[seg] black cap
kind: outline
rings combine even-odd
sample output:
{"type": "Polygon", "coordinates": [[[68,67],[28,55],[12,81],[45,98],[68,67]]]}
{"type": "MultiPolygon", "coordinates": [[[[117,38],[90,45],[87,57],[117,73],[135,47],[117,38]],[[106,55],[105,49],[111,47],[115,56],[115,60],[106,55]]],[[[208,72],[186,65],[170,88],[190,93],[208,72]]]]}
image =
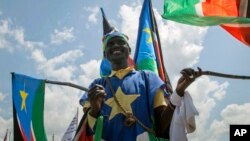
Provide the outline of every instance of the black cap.
{"type": "Polygon", "coordinates": [[[111,26],[106,18],[103,8],[100,8],[102,13],[103,21],[103,35],[105,35],[113,31],[118,31],[112,26],[111,26]]]}

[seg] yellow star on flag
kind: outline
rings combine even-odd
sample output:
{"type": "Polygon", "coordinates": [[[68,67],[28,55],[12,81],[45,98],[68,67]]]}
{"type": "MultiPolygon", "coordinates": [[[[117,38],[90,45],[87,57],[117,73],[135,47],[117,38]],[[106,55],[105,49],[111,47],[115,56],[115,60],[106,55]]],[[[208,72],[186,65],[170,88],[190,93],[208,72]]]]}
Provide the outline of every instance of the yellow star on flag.
{"type": "Polygon", "coordinates": [[[20,93],[21,98],[22,98],[21,110],[21,112],[24,108],[26,112],[26,99],[28,95],[25,91],[21,90],[20,93]]]}
{"type": "MultiPolygon", "coordinates": [[[[136,100],[137,97],[139,97],[139,94],[130,94],[128,95],[124,94],[120,87],[119,86],[115,94],[115,95],[120,103],[126,111],[132,112],[131,103],[135,100],[136,100]]],[[[105,102],[105,103],[111,107],[112,108],[111,113],[109,119],[110,120],[116,115],[120,113],[125,113],[122,110],[115,101],[114,98],[114,97],[110,98],[105,102]]]]}
{"type": "Polygon", "coordinates": [[[143,30],[143,31],[147,33],[149,36],[149,37],[147,41],[148,44],[152,43],[152,39],[150,27],[149,29],[148,27],[143,30]]]}

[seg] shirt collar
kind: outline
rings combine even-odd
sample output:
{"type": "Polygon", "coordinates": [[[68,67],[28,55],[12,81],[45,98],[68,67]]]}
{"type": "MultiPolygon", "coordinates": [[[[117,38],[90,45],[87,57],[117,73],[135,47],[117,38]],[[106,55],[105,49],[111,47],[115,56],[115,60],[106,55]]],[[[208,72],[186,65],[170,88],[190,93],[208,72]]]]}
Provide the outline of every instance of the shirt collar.
{"type": "Polygon", "coordinates": [[[130,72],[134,70],[134,67],[128,66],[130,67],[126,67],[128,68],[117,70],[119,71],[112,70],[111,75],[110,73],[109,77],[115,76],[119,78],[120,79],[121,79],[125,76],[130,72]]]}

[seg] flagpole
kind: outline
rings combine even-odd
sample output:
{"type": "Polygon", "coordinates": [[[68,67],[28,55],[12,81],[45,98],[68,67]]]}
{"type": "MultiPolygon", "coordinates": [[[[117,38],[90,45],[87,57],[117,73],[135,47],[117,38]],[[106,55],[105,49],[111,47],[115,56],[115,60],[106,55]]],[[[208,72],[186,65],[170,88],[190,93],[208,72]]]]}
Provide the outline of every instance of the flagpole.
{"type": "MultiPolygon", "coordinates": [[[[152,28],[156,35],[156,37],[158,41],[158,46],[160,47],[158,47],[160,55],[159,57],[160,57],[159,59],[161,60],[163,67],[162,65],[163,72],[165,76],[165,82],[167,87],[167,91],[170,93],[173,93],[173,90],[170,79],[167,72],[165,67],[164,65],[164,61],[162,51],[160,38],[158,30],[158,26],[155,18],[154,13],[152,6],[152,4],[151,0],[149,0],[150,11],[150,15],[152,20],[152,28]]],[[[153,35],[151,35],[154,39],[154,36],[152,32],[150,33],[153,35]]],[[[153,43],[155,44],[155,42],[153,43]]],[[[155,46],[157,45],[153,45],[155,46]]]]}
{"type": "MultiPolygon", "coordinates": [[[[44,81],[46,81],[44,82],[50,84],[63,85],[76,88],[84,91],[88,91],[88,89],[84,87],[68,82],[66,82],[54,81],[45,79],[44,81]]],[[[12,75],[16,73],[12,72],[11,72],[12,75]]]]}
{"type": "Polygon", "coordinates": [[[88,89],[84,87],[78,85],[68,82],[63,82],[55,81],[47,80],[46,78],[45,83],[51,84],[62,85],[73,87],[84,91],[88,91],[88,89]]]}
{"type": "Polygon", "coordinates": [[[227,78],[238,79],[244,79],[242,80],[250,79],[250,76],[235,75],[229,74],[220,73],[211,71],[202,71],[201,74],[203,75],[207,75],[221,77],[227,78]]]}

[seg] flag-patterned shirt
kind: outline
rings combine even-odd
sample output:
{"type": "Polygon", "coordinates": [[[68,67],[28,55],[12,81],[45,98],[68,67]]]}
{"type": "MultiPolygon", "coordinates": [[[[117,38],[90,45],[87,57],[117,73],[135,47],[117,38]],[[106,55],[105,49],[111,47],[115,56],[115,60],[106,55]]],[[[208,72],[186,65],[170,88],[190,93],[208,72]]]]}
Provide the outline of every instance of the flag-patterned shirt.
{"type": "MultiPolygon", "coordinates": [[[[166,105],[163,92],[164,84],[158,76],[153,73],[149,71],[136,71],[129,67],[125,69],[117,71],[113,71],[110,76],[110,80],[116,96],[118,100],[126,111],[132,112],[143,124],[149,128],[153,129],[153,122],[152,120],[154,116],[153,109],[157,107],[162,105],[166,105]]],[[[125,118],[124,113],[115,101],[110,89],[107,83],[105,78],[99,78],[94,81],[90,86],[90,88],[96,84],[101,84],[105,89],[107,95],[103,104],[100,114],[104,117],[102,139],[109,141],[116,141],[118,140],[123,141],[149,140],[149,135],[142,126],[137,123],[133,124],[132,126],[128,127],[123,124],[125,118]]],[[[89,115],[88,120],[90,127],[95,130],[95,119],[89,115]]]]}

